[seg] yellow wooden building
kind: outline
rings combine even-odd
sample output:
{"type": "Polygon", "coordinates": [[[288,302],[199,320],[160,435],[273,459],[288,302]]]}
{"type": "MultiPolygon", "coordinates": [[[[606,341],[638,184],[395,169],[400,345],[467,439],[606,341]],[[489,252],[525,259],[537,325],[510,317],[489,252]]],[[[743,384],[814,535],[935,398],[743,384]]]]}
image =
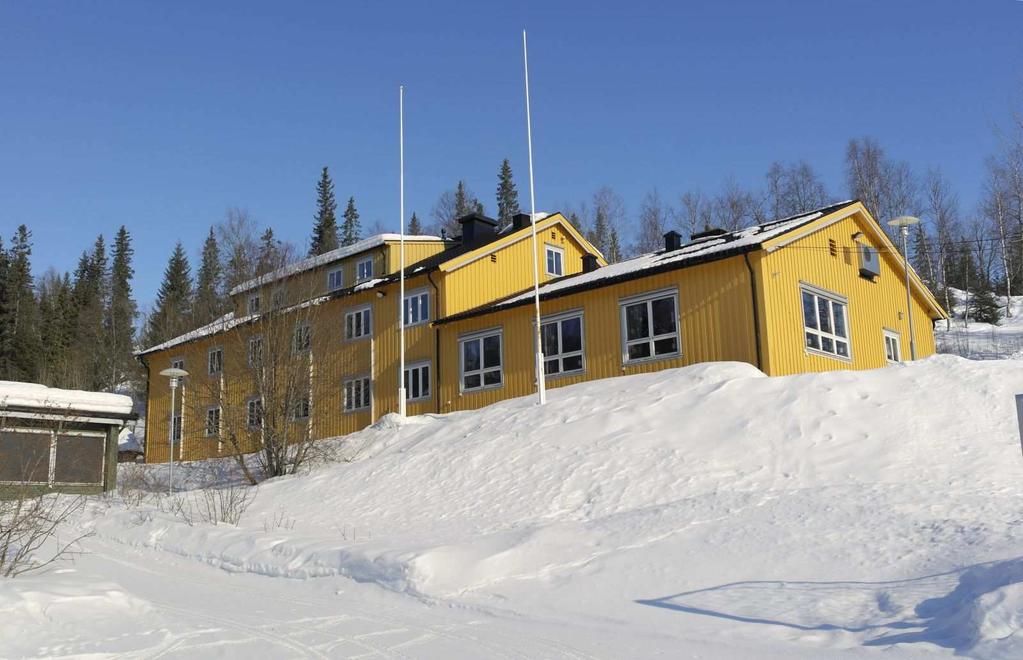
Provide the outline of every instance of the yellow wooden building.
{"type": "MultiPolygon", "coordinates": [[[[706,231],[684,243],[676,232],[667,233],[663,250],[612,265],[559,213],[537,220],[543,348],[548,389],[582,381],[718,360],[745,361],[772,375],[847,368],[875,368],[909,359],[910,345],[904,272],[898,251],[860,202],[848,202],[735,232],[706,231]]],[[[181,436],[176,458],[193,459],[223,454],[223,427],[245,424],[252,400],[249,360],[254,336],[265,342],[268,327],[260,323],[268,304],[294,320],[283,349],[309,373],[309,397],[295,418],[314,439],[345,435],[397,410],[399,314],[397,236],[385,235],[291,266],[234,289],[235,311],[216,323],[141,353],[150,373],[146,460],[163,462],[168,456],[169,386],[157,372],[173,364],[190,370],[174,432],[181,436]]],[[[406,243],[406,384],[409,415],[470,409],[535,392],[534,358],[533,247],[528,215],[520,215],[508,230],[497,232],[491,219],[468,215],[459,240],[419,237],[406,243]]],[[[910,274],[917,358],[934,353],[933,322],[946,314],[914,272],[910,274]]]]}

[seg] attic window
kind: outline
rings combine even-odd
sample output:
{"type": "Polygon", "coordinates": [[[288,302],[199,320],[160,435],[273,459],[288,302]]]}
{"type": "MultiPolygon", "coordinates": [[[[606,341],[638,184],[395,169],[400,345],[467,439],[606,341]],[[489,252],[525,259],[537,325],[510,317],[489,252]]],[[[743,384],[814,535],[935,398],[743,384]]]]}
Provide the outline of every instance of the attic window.
{"type": "Polygon", "coordinates": [[[834,257],[838,257],[838,249],[836,241],[833,239],[828,239],[828,247],[830,255],[834,257]]]}

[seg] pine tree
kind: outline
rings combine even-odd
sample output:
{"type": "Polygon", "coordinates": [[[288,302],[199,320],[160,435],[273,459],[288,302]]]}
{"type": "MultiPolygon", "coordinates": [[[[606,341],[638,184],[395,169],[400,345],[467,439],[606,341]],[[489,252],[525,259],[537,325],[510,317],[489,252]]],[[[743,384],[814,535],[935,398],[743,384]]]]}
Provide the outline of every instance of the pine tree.
{"type": "Polygon", "coordinates": [[[421,222],[414,211],[409,222],[408,231],[409,235],[417,236],[422,235],[423,231],[421,222]]]}
{"type": "Polygon", "coordinates": [[[193,323],[198,326],[206,325],[223,314],[225,306],[225,298],[223,292],[223,281],[219,248],[213,228],[211,228],[205,241],[201,256],[200,268],[197,274],[193,301],[192,305],[193,323]]]}
{"type": "Polygon", "coordinates": [[[611,262],[609,249],[610,245],[610,239],[612,230],[607,213],[603,208],[598,206],[595,213],[593,228],[588,235],[588,240],[611,262]]]}
{"type": "Polygon", "coordinates": [[[506,157],[502,162],[499,173],[499,180],[496,194],[497,202],[498,228],[503,229],[511,225],[513,216],[520,212],[517,189],[514,183],[509,161],[506,157]]]}
{"type": "Polygon", "coordinates": [[[484,208],[481,202],[473,195],[468,190],[463,180],[459,180],[454,194],[454,220],[473,213],[484,214],[484,208]]]}
{"type": "Polygon", "coordinates": [[[336,210],[337,206],[334,193],[334,185],[329,175],[328,169],[325,165],[322,170],[321,177],[317,185],[317,212],[314,217],[315,222],[310,245],[309,256],[315,256],[336,249],[339,245],[339,237],[336,216],[336,210]]]}
{"type": "Polygon", "coordinates": [[[104,322],[109,294],[109,278],[108,261],[104,239],[101,234],[96,240],[91,254],[83,254],[84,262],[80,262],[81,276],[76,282],[76,322],[73,358],[75,365],[75,386],[83,389],[96,390],[105,388],[109,382],[108,358],[104,344],[104,322]]]}
{"type": "Polygon", "coordinates": [[[995,296],[991,283],[982,277],[976,291],[971,293],[970,300],[970,317],[976,321],[996,325],[1000,322],[1002,315],[1002,310],[995,296]]]}
{"type": "Polygon", "coordinates": [[[341,245],[348,246],[353,244],[360,240],[361,234],[361,229],[359,219],[359,214],[356,209],[354,197],[350,197],[343,215],[344,218],[341,233],[341,245]]]}
{"type": "Polygon", "coordinates": [[[191,324],[191,306],[192,292],[191,270],[183,245],[178,241],[168,262],[161,285],[158,291],[154,309],[149,319],[145,344],[150,347],[168,340],[185,332],[191,324]]]}
{"type": "Polygon", "coordinates": [[[135,331],[134,326],[138,311],[137,305],[133,297],[131,286],[134,270],[132,265],[133,249],[131,245],[131,238],[125,226],[121,225],[115,237],[110,277],[110,295],[107,309],[105,327],[106,338],[105,346],[110,355],[110,380],[108,384],[112,387],[119,385],[129,378],[137,376],[137,364],[133,356],[135,340],[135,331]]]}
{"type": "Polygon", "coordinates": [[[31,249],[31,234],[25,225],[20,225],[12,238],[12,243],[5,260],[5,298],[3,307],[0,311],[0,322],[3,326],[2,339],[0,346],[0,379],[34,382],[38,379],[42,358],[37,305],[34,292],[30,261],[31,249]]]}
{"type": "Polygon", "coordinates": [[[608,245],[607,251],[605,254],[608,263],[616,263],[622,260],[621,246],[617,229],[612,227],[609,234],[608,245]]]}

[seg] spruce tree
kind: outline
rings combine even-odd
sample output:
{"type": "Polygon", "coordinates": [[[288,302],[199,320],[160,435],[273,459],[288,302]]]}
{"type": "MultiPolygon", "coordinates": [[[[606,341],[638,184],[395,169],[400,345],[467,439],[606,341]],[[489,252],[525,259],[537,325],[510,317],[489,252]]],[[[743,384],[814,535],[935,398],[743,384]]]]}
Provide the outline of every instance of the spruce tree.
{"type": "Polygon", "coordinates": [[[134,273],[132,263],[133,251],[130,234],[122,224],[115,237],[110,275],[110,295],[106,313],[105,332],[106,336],[105,347],[109,353],[110,387],[120,385],[127,379],[137,376],[137,364],[134,358],[135,331],[134,326],[138,311],[137,305],[133,297],[131,283],[134,273]]]}
{"type": "Polygon", "coordinates": [[[496,194],[499,229],[503,229],[511,225],[513,216],[520,212],[517,189],[514,183],[509,161],[506,157],[502,162],[499,173],[499,180],[496,194]]]}
{"type": "Polygon", "coordinates": [[[191,314],[192,286],[190,264],[180,240],[176,245],[165,270],[163,280],[157,294],[155,305],[149,319],[145,344],[149,347],[162,343],[187,331],[191,324],[191,314]]]}
{"type": "Polygon", "coordinates": [[[223,281],[219,249],[214,229],[210,228],[202,250],[200,267],[197,276],[192,306],[193,314],[193,323],[197,326],[205,325],[221,316],[226,306],[223,291],[223,281]]]}
{"type": "Polygon", "coordinates": [[[272,228],[267,228],[260,237],[255,275],[258,277],[264,275],[282,266],[281,249],[280,243],[275,237],[272,228]]]}
{"type": "Polygon", "coordinates": [[[617,229],[612,227],[610,231],[608,242],[608,248],[605,257],[608,263],[616,263],[622,260],[621,246],[617,229]]]}
{"type": "Polygon", "coordinates": [[[72,353],[74,388],[97,390],[107,387],[110,379],[109,362],[104,341],[105,337],[104,324],[109,296],[109,279],[108,262],[104,238],[101,234],[96,240],[91,254],[83,253],[77,270],[73,294],[75,309],[75,323],[72,353]]]}
{"type": "Polygon", "coordinates": [[[408,227],[408,233],[415,236],[422,235],[423,231],[421,222],[417,216],[415,212],[413,212],[408,227]]]}
{"type": "Polygon", "coordinates": [[[343,219],[341,243],[345,247],[353,244],[360,240],[361,234],[361,229],[359,219],[359,214],[356,209],[354,197],[350,197],[343,215],[343,219]]]}
{"type": "Polygon", "coordinates": [[[334,193],[334,185],[329,175],[328,168],[324,166],[317,187],[317,211],[313,218],[315,222],[310,245],[309,256],[315,256],[336,249],[339,245],[339,238],[336,214],[337,206],[334,193]]]}
{"type": "Polygon", "coordinates": [[[992,284],[985,278],[980,278],[978,288],[970,294],[969,314],[972,319],[978,322],[996,325],[1000,322],[1002,315],[1002,310],[993,291],[992,284]]]}
{"type": "Polygon", "coordinates": [[[37,303],[34,291],[30,260],[31,250],[31,234],[25,225],[20,225],[12,238],[12,243],[5,260],[5,298],[0,321],[4,328],[0,348],[0,379],[33,382],[38,380],[42,358],[42,347],[40,342],[37,303]]]}
{"type": "Polygon", "coordinates": [[[588,234],[587,238],[605,257],[610,262],[612,262],[610,255],[610,241],[612,228],[606,212],[602,207],[598,207],[596,210],[593,228],[588,234]]]}
{"type": "Polygon", "coordinates": [[[484,208],[481,202],[473,195],[468,190],[463,180],[459,180],[454,194],[454,220],[470,214],[475,213],[484,214],[484,208]]]}

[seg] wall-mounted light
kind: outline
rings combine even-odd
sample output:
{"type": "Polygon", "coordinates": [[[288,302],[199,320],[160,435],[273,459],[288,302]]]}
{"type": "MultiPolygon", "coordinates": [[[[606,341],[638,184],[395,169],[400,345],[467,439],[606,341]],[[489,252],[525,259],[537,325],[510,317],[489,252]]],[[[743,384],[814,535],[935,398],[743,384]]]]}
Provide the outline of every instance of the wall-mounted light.
{"type": "Polygon", "coordinates": [[[852,240],[856,241],[857,240],[861,239],[864,235],[862,231],[858,231],[851,235],[852,240]]]}
{"type": "Polygon", "coordinates": [[[378,291],[377,290],[376,295],[378,298],[382,298],[385,297],[386,293],[387,292],[382,291],[378,291]]]}

